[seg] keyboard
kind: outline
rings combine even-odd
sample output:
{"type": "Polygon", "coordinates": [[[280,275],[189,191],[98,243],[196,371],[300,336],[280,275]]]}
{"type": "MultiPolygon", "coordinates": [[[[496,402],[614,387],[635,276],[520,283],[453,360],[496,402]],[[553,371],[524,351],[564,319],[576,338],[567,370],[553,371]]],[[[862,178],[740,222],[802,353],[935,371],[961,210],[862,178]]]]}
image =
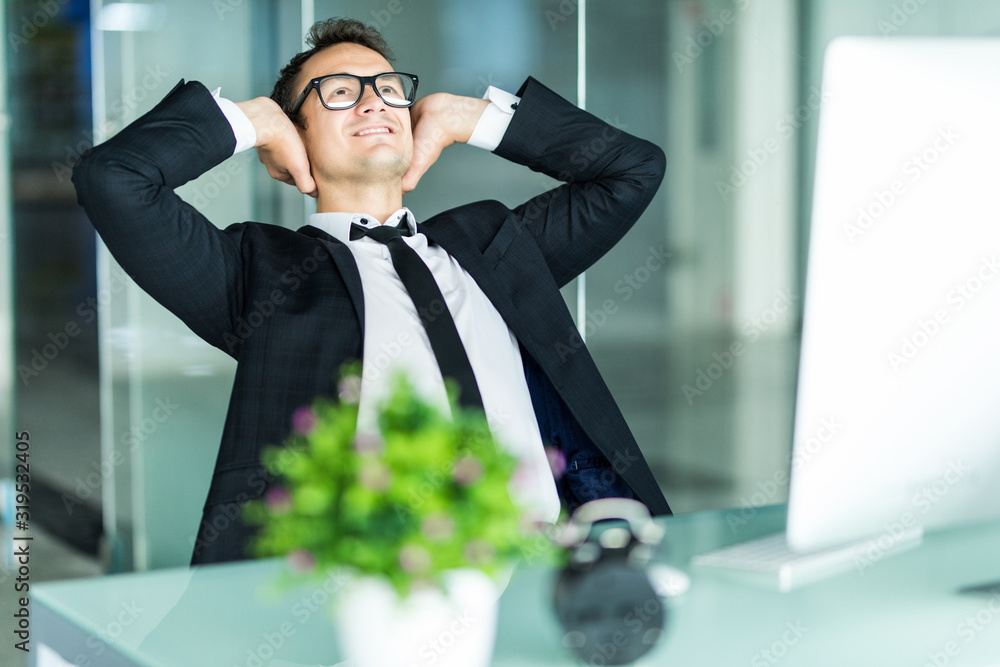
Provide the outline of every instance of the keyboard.
{"type": "Polygon", "coordinates": [[[694,557],[691,562],[693,566],[764,575],[764,581],[776,583],[779,590],[788,591],[801,585],[823,579],[853,568],[862,573],[879,562],[885,557],[919,545],[922,540],[923,530],[918,526],[893,537],[887,534],[877,537],[806,552],[790,550],[783,532],[724,548],[694,557]]]}

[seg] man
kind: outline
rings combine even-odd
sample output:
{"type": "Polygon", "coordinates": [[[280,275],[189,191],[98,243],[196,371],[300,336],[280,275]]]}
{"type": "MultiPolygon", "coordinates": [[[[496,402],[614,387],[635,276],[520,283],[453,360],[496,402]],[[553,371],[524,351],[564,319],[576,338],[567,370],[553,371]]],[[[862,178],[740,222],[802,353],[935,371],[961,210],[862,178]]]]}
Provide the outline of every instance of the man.
{"type": "Polygon", "coordinates": [[[414,101],[415,77],[393,72],[387,47],[379,33],[353,20],[329,20],[312,26],[309,50],[295,57],[283,70],[271,97],[236,103],[213,95],[198,82],[180,83],[153,110],[83,157],[73,174],[78,197],[110,251],[139,286],[182,319],[195,333],[239,361],[230,406],[192,564],[244,559],[249,530],[239,519],[241,502],[264,493],[269,480],[259,461],[261,450],[286,438],[294,410],[321,395],[336,396],[339,369],[348,361],[363,360],[359,428],[372,426],[376,399],[385,393],[388,376],[375,357],[392,340],[401,351],[392,365],[411,372],[424,395],[439,402],[445,397],[442,373],[456,347],[469,381],[458,389],[484,408],[497,441],[518,453],[531,480],[519,491],[543,520],[555,520],[561,500],[569,510],[594,497],[640,498],[656,515],[671,512],[616,405],[577,333],[558,289],[587,268],[619,240],[647,206],[663,177],[664,159],[661,149],[606,125],[529,78],[516,96],[492,89],[483,101],[439,93],[414,101]],[[468,141],[566,182],[513,210],[496,201],[477,202],[442,213],[418,224],[401,200],[447,145],[468,141]],[[317,198],[317,213],[298,231],[256,222],[237,223],[220,231],[172,190],[252,145],[271,175],[317,198]],[[390,231],[400,237],[430,271],[445,305],[428,318],[403,280],[398,241],[375,238],[390,231]],[[567,468],[556,480],[548,468],[542,443],[561,449],[567,468]],[[427,332],[444,321],[462,340],[442,346],[427,332]]]}

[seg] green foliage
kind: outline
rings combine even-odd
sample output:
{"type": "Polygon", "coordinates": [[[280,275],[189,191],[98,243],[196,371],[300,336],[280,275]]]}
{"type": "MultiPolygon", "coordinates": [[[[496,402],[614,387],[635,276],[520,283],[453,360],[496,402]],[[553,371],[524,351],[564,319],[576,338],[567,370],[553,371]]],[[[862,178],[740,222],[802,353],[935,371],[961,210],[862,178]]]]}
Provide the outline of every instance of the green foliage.
{"type": "Polygon", "coordinates": [[[283,448],[268,448],[262,457],[265,468],[279,479],[262,500],[248,502],[244,517],[261,526],[252,548],[258,556],[288,555],[293,570],[319,573],[341,565],[363,574],[385,576],[403,597],[417,584],[440,584],[440,574],[453,568],[474,567],[492,574],[517,557],[549,557],[554,553],[540,529],[508,495],[508,484],[518,464],[515,457],[495,445],[483,413],[461,409],[450,396],[451,417],[442,414],[418,397],[412,386],[402,376],[395,378],[391,395],[379,408],[380,435],[356,433],[359,378],[348,374],[341,382],[341,402],[319,401],[295,414],[296,430],[283,448]]]}

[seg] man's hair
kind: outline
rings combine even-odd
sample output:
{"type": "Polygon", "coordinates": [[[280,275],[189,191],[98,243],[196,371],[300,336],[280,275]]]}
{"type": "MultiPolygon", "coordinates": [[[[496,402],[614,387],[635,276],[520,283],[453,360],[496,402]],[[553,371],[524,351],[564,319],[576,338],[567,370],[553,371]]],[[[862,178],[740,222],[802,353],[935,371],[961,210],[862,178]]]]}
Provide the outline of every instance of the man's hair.
{"type": "MultiPolygon", "coordinates": [[[[270,96],[289,116],[291,108],[301,91],[293,87],[296,79],[306,61],[319,51],[340,43],[354,43],[374,50],[392,64],[395,58],[384,38],[378,30],[355,19],[341,18],[332,18],[314,23],[307,34],[306,43],[310,48],[297,54],[281,70],[270,96]]],[[[301,119],[293,117],[292,121],[301,124],[301,119]]]]}

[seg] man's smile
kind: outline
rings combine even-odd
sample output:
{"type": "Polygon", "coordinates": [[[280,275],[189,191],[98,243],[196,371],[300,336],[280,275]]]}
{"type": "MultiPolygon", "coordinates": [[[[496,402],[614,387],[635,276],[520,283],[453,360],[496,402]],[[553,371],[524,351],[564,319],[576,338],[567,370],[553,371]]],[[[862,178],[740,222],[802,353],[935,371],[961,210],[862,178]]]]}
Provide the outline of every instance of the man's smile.
{"type": "Polygon", "coordinates": [[[394,134],[395,132],[392,128],[382,125],[377,126],[368,127],[358,131],[352,136],[366,136],[374,134],[394,134]]]}

